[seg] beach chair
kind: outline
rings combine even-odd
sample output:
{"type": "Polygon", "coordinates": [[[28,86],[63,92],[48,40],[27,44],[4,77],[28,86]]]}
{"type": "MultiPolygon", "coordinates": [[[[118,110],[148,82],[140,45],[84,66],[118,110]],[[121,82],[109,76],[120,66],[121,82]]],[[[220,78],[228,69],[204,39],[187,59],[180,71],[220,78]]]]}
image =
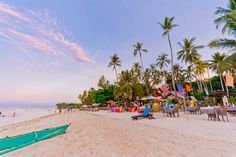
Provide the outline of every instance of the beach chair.
{"type": "Polygon", "coordinates": [[[171,116],[176,117],[175,115],[176,113],[179,118],[179,111],[178,107],[173,108],[175,109],[164,108],[164,116],[166,114],[168,116],[173,117],[171,116]]]}
{"type": "Polygon", "coordinates": [[[137,120],[139,118],[145,118],[154,119],[153,115],[151,113],[151,108],[147,108],[145,109],[143,114],[136,115],[131,117],[133,120],[137,120]]]}
{"type": "MultiPolygon", "coordinates": [[[[227,121],[230,121],[228,119],[227,112],[227,108],[221,108],[220,113],[218,116],[221,116],[223,121],[225,122],[224,116],[226,116],[227,121]]],[[[218,118],[219,120],[219,117],[218,118]]]]}

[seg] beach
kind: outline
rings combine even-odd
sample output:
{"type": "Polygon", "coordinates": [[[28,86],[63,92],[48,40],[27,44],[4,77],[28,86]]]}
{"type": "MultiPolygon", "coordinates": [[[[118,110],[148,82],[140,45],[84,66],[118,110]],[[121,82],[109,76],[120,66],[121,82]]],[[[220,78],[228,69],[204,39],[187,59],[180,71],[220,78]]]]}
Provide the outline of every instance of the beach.
{"type": "Polygon", "coordinates": [[[160,156],[167,156],[174,157],[178,156],[195,157],[201,156],[216,157],[224,156],[225,157],[235,157],[236,139],[236,117],[229,117],[230,122],[208,121],[206,115],[193,115],[181,113],[179,118],[164,117],[162,113],[155,114],[156,119],[151,120],[145,119],[134,121],[129,118],[136,113],[127,112],[123,113],[112,113],[105,111],[100,111],[98,112],[76,112],[64,114],[57,114],[45,116],[31,120],[17,123],[0,128],[0,137],[12,136],[42,129],[59,126],[64,124],[71,123],[67,133],[29,146],[2,156],[7,157],[40,157],[44,156],[51,157],[78,157],[76,156],[89,157],[95,156],[102,157],[141,157],[145,156],[149,157],[160,156]]]}

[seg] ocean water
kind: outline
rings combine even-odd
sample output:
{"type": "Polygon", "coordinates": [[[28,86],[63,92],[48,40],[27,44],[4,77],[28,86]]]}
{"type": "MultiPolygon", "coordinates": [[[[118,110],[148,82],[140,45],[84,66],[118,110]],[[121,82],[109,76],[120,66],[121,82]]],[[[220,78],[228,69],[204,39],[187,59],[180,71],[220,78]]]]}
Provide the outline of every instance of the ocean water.
{"type": "Polygon", "coordinates": [[[28,108],[30,107],[24,108],[17,108],[12,107],[8,108],[0,108],[1,115],[0,118],[0,127],[15,123],[16,123],[29,120],[40,117],[52,114],[54,114],[56,110],[54,109],[56,108],[28,108]],[[12,115],[15,114],[15,116],[12,115]]]}

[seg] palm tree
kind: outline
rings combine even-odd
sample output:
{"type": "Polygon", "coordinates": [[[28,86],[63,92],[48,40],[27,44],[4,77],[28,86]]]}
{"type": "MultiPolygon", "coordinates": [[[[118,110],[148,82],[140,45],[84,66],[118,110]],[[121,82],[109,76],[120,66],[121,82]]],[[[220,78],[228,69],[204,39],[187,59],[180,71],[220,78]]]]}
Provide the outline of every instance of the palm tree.
{"type": "Polygon", "coordinates": [[[174,77],[176,81],[177,82],[181,82],[179,81],[182,76],[183,69],[182,68],[179,64],[175,64],[173,67],[173,71],[174,77]]]}
{"type": "MultiPolygon", "coordinates": [[[[219,17],[214,21],[218,29],[220,25],[223,25],[222,30],[222,34],[224,34],[227,30],[228,32],[228,34],[232,34],[235,35],[236,33],[236,11],[235,13],[236,5],[236,0],[230,0],[230,1],[227,8],[218,7],[216,12],[214,13],[221,16],[219,17]]],[[[236,48],[236,40],[234,39],[229,39],[226,38],[222,39],[218,39],[214,40],[208,44],[209,47],[214,48],[223,48],[221,49],[227,48],[231,49],[231,51],[235,52],[236,48]]]]}
{"type": "Polygon", "coordinates": [[[151,82],[157,84],[158,84],[161,77],[161,72],[160,71],[156,69],[156,65],[155,64],[151,64],[150,66],[151,78],[151,82]]]}
{"type": "Polygon", "coordinates": [[[164,68],[167,68],[171,61],[172,60],[168,59],[168,54],[162,53],[161,56],[160,54],[156,60],[156,66],[160,68],[161,72],[164,68]]]}
{"type": "MultiPolygon", "coordinates": [[[[145,83],[144,76],[144,69],[142,57],[142,53],[146,53],[149,51],[143,48],[143,43],[139,42],[137,42],[137,43],[133,45],[134,49],[133,54],[135,55],[133,56],[139,55],[142,69],[143,77],[142,75],[143,79],[144,84],[145,83]]],[[[148,96],[149,94],[149,93],[147,85],[146,86],[148,96]]]]}
{"type": "Polygon", "coordinates": [[[143,48],[143,43],[139,42],[137,42],[137,43],[133,45],[134,49],[133,54],[135,55],[133,56],[139,55],[140,59],[141,66],[142,68],[143,73],[144,71],[144,69],[142,57],[142,53],[147,53],[148,51],[147,50],[143,48]]]}
{"type": "Polygon", "coordinates": [[[119,56],[118,58],[117,54],[113,54],[115,55],[111,56],[111,60],[108,66],[108,67],[112,67],[113,69],[114,70],[115,70],[116,79],[118,83],[117,69],[116,68],[117,66],[121,66],[121,62],[119,56]]]}
{"type": "Polygon", "coordinates": [[[176,58],[181,59],[181,62],[185,61],[185,63],[189,63],[192,64],[194,60],[198,59],[200,58],[200,54],[196,51],[199,49],[201,49],[205,47],[202,45],[198,45],[200,46],[195,45],[194,42],[196,39],[197,38],[193,38],[189,39],[185,38],[183,40],[183,44],[179,42],[178,43],[181,49],[182,50],[179,50],[177,54],[179,56],[176,58]]]}
{"type": "Polygon", "coordinates": [[[221,15],[221,16],[214,20],[214,24],[215,23],[217,28],[219,28],[220,25],[223,25],[222,29],[222,33],[225,33],[230,27],[231,26],[229,22],[229,18],[231,18],[234,16],[230,16],[235,13],[236,7],[236,0],[230,0],[228,5],[227,8],[217,7],[217,9],[215,13],[217,15],[221,15]]]}
{"type": "Polygon", "coordinates": [[[138,81],[142,81],[142,75],[141,72],[142,74],[141,70],[142,72],[141,68],[142,68],[139,63],[134,63],[132,69],[131,69],[136,77],[138,78],[138,81]]]}
{"type": "Polygon", "coordinates": [[[224,92],[224,88],[222,79],[222,75],[223,71],[221,71],[220,67],[223,63],[225,58],[226,58],[226,55],[225,54],[221,54],[218,52],[213,55],[212,56],[212,60],[210,60],[210,68],[219,75],[222,89],[224,92]]]}
{"type": "Polygon", "coordinates": [[[204,89],[207,89],[207,85],[206,87],[204,80],[205,82],[204,74],[206,71],[206,67],[207,67],[204,61],[203,61],[199,59],[197,60],[194,61],[195,68],[194,68],[195,70],[197,82],[198,80],[200,85],[200,89],[201,93],[203,90],[202,85],[203,83],[204,89]]]}
{"type": "Polygon", "coordinates": [[[110,84],[108,80],[107,81],[104,75],[102,75],[98,82],[98,85],[97,86],[104,89],[104,88],[108,87],[109,83],[110,84]]]}
{"type": "MultiPolygon", "coordinates": [[[[183,75],[188,82],[189,80],[191,88],[192,88],[192,81],[195,77],[194,72],[193,65],[188,66],[186,69],[183,70],[183,75]]],[[[199,88],[199,83],[198,86],[199,88]]]]}
{"type": "Polygon", "coordinates": [[[114,93],[115,98],[121,97],[125,100],[131,100],[136,96],[144,96],[143,85],[139,83],[136,77],[132,76],[131,71],[130,73],[127,69],[126,71],[123,71],[120,75],[120,80],[117,87],[115,88],[114,93]]]}
{"type": "Polygon", "coordinates": [[[206,68],[208,76],[208,79],[210,84],[211,92],[213,92],[213,88],[212,85],[209,71],[210,67],[210,62],[209,64],[207,60],[205,63],[206,64],[206,68]]]}
{"type": "Polygon", "coordinates": [[[172,76],[172,82],[174,91],[176,91],[175,83],[174,79],[173,72],[174,59],[172,46],[170,36],[170,32],[174,27],[178,26],[177,24],[173,24],[174,18],[175,17],[167,18],[169,17],[165,17],[164,22],[163,24],[159,22],[157,22],[161,27],[163,30],[163,34],[161,35],[169,37],[168,38],[168,40],[170,48],[171,56],[172,76]]]}
{"type": "Polygon", "coordinates": [[[185,69],[183,70],[183,74],[186,79],[187,80],[191,82],[194,78],[194,73],[193,75],[194,72],[194,70],[191,64],[190,66],[189,66],[185,69]]]}

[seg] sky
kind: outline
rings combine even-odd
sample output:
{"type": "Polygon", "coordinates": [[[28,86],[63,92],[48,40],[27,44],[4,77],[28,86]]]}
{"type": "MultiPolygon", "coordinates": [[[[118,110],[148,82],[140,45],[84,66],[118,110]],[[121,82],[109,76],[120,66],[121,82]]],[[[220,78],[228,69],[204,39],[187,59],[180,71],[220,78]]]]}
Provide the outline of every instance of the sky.
{"type": "MultiPolygon", "coordinates": [[[[196,44],[203,45],[207,45],[211,40],[222,37],[220,30],[217,30],[213,22],[217,16],[213,14],[218,6],[226,7],[227,0],[149,0],[81,0],[42,0],[38,1],[26,0],[0,0],[0,78],[0,106],[52,106],[60,102],[78,102],[77,96],[84,90],[97,86],[98,79],[103,75],[112,82],[115,80],[115,72],[107,67],[112,55],[117,53],[121,60],[123,66],[117,69],[120,71],[131,67],[134,62],[139,62],[139,58],[133,56],[133,45],[137,42],[142,42],[144,47],[149,51],[143,57],[144,66],[149,68],[149,65],[154,63],[158,55],[164,52],[169,54],[169,48],[167,39],[162,36],[162,31],[157,21],[162,22],[165,17],[175,17],[175,23],[179,25],[170,33],[173,46],[175,59],[179,48],[177,43],[182,41],[185,37],[189,38],[196,37],[196,44]]],[[[200,51],[204,59],[210,59],[211,55],[218,50],[206,48],[200,51]]]]}

